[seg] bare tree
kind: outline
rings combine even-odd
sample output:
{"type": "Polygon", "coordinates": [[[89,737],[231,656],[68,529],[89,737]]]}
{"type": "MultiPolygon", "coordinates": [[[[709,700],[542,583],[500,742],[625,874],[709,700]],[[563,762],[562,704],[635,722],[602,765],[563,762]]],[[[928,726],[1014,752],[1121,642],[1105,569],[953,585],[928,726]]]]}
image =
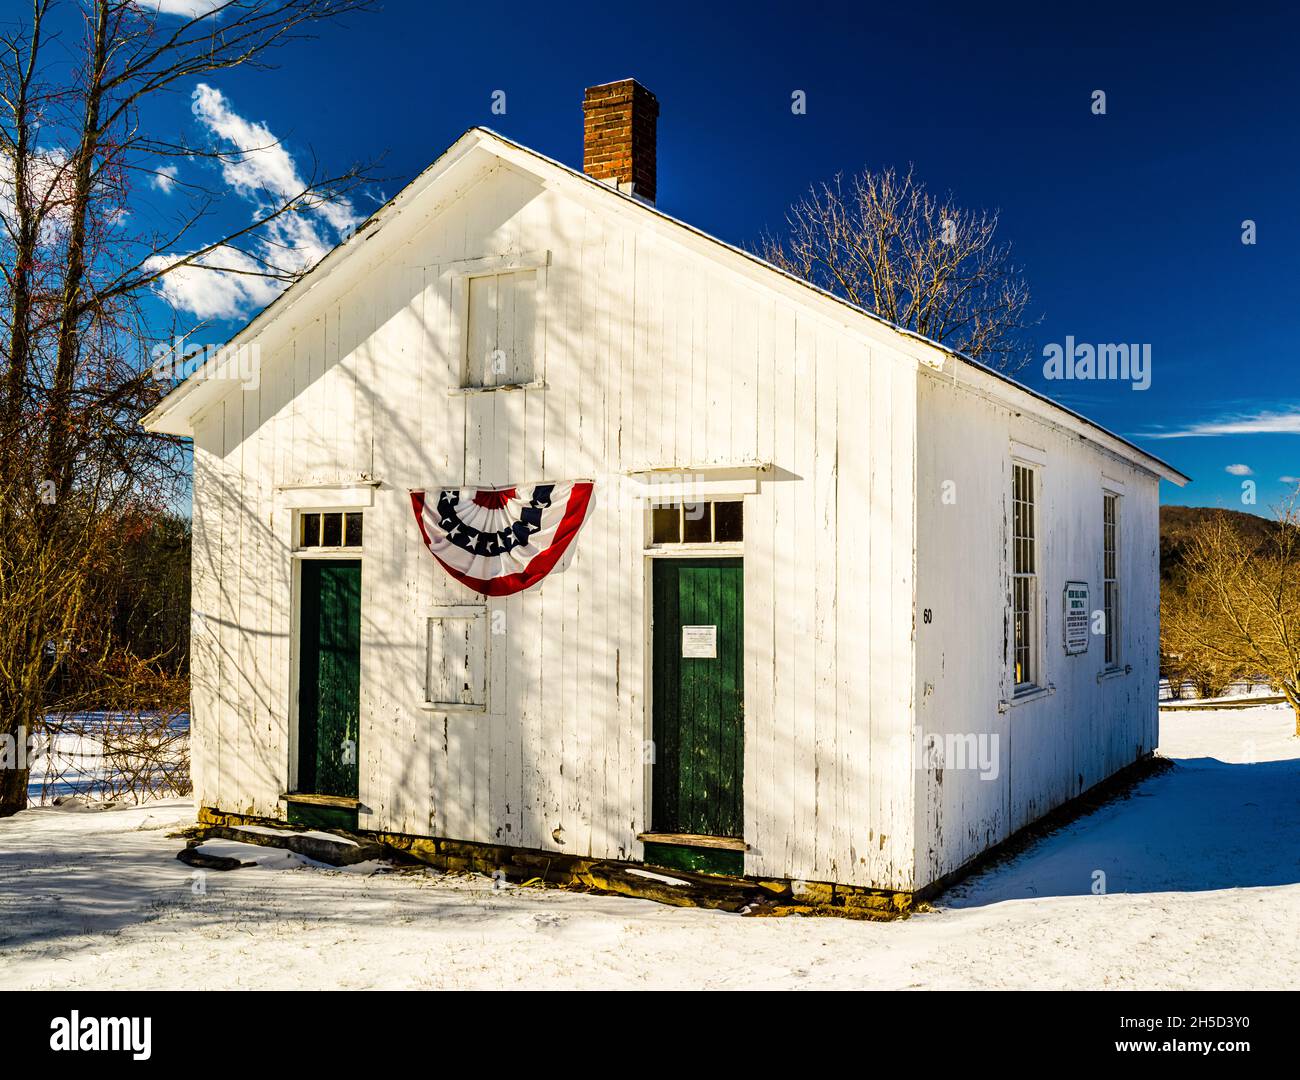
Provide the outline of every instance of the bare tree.
{"type": "Polygon", "coordinates": [[[1216,515],[1198,526],[1188,545],[1184,562],[1186,599],[1178,603],[1162,602],[1162,634],[1165,648],[1226,677],[1250,673],[1263,676],[1284,696],[1296,715],[1296,734],[1300,736],[1300,508],[1295,494],[1277,511],[1278,524],[1261,546],[1244,536],[1225,515],[1216,515]]]}
{"type": "Polygon", "coordinates": [[[838,174],[832,182],[814,186],[787,214],[788,233],[784,238],[764,237],[759,253],[773,264],[889,321],[994,367],[1013,372],[1028,363],[1029,347],[1022,335],[1030,292],[1019,268],[1011,262],[1011,246],[995,241],[999,214],[961,209],[950,195],[940,199],[931,194],[910,169],[905,173],[865,170],[847,182],[838,174]]]}
{"type": "MultiPolygon", "coordinates": [[[[0,472],[0,739],[12,747],[40,729],[46,715],[63,707],[61,676],[73,668],[84,675],[76,700],[98,679],[111,683],[106,664],[127,670],[144,658],[115,658],[98,584],[108,579],[122,515],[153,515],[177,493],[184,461],[178,441],[142,432],[137,421],[170,387],[155,376],[146,298],[172,274],[216,271],[289,282],[306,269],[292,242],[295,216],[335,205],[370,177],[357,165],[334,175],[311,175],[295,188],[261,191],[252,219],[210,236],[225,191],[189,181],[179,212],[164,220],[139,197],[159,176],[174,176],[175,163],[233,165],[267,147],[212,147],[149,129],[150,102],[208,75],[241,66],[265,67],[272,50],[306,36],[319,21],[369,8],[368,0],[217,0],[189,5],[193,17],[176,17],[155,0],[85,0],[63,7],[82,16],[81,40],[52,42],[55,0],[31,0],[25,20],[0,34],[0,472]],[[256,241],[270,234],[280,246],[256,241]]],[[[0,816],[26,805],[26,769],[0,768],[0,816]]]]}
{"type": "Polygon", "coordinates": [[[1218,613],[1218,606],[1200,581],[1162,585],[1160,602],[1162,671],[1169,679],[1171,697],[1180,698],[1185,684],[1190,684],[1201,699],[1220,697],[1235,681],[1250,677],[1250,669],[1243,666],[1225,639],[1223,622],[1218,613]]]}

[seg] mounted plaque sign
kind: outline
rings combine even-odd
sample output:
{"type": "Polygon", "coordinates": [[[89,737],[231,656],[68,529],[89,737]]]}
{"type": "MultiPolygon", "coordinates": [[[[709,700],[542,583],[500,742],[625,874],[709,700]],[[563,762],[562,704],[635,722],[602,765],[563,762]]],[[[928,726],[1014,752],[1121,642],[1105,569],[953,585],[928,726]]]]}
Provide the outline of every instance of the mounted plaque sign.
{"type": "Polygon", "coordinates": [[[1090,623],[1089,587],[1086,582],[1066,582],[1063,595],[1064,648],[1067,655],[1075,655],[1085,653],[1088,648],[1090,633],[1090,623]]]}

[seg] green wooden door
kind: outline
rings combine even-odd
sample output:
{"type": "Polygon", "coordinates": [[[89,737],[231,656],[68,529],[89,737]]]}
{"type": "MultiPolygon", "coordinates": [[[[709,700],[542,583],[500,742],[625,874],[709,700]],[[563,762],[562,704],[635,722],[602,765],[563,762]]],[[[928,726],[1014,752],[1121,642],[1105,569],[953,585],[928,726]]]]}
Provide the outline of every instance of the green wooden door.
{"type": "Polygon", "coordinates": [[[359,723],[361,562],[357,560],[306,560],[301,565],[298,792],[356,798],[358,791],[358,741],[359,723]]]}
{"type": "Polygon", "coordinates": [[[739,558],[715,559],[655,560],[653,567],[653,720],[655,752],[652,792],[652,831],[740,838],[743,834],[743,562],[739,558]]]}

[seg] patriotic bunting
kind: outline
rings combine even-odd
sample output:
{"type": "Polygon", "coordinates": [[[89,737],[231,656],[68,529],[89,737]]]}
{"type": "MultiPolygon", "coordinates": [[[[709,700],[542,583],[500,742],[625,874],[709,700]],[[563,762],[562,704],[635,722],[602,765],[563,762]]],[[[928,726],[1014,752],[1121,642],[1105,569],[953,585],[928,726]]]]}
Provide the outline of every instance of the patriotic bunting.
{"type": "Polygon", "coordinates": [[[491,596],[509,595],[531,587],[551,572],[572,542],[586,517],[594,484],[587,480],[519,487],[442,490],[434,493],[411,491],[413,509],[425,543],[437,561],[454,578],[477,592],[491,596]]]}

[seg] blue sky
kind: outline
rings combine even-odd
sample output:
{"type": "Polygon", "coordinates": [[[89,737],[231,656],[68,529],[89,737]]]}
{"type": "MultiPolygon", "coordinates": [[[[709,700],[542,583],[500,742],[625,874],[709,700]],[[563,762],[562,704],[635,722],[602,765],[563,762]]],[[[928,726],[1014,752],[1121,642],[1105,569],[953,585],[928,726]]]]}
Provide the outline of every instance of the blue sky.
{"type": "MultiPolygon", "coordinates": [[[[265,124],[301,168],[314,157],[329,169],[382,155],[389,196],[471,125],[484,124],[567,163],[581,166],[581,93],[589,85],[634,75],[659,96],[659,207],[735,244],[752,245],[813,182],[853,170],[912,164],[931,188],[953,191],[963,204],[1002,211],[1001,238],[1013,242],[1034,294],[1036,356],[1051,342],[1150,343],[1153,379],[1143,392],[1124,382],[1047,382],[1038,360],[1018,377],[1154,452],[1195,478],[1185,490],[1162,484],[1164,501],[1263,510],[1284,493],[1283,476],[1300,476],[1300,384],[1295,341],[1300,320],[1299,69],[1300,15],[1252,14],[1240,4],[1213,12],[1146,14],[1094,5],[1047,13],[1041,6],[747,4],[551,5],[503,3],[459,5],[387,0],[380,15],[356,16],[276,55],[277,70],[224,72],[208,80],[227,116],[265,124]],[[1242,478],[1258,484],[1258,506],[1241,505],[1242,478]],[[806,91],[807,115],[790,111],[792,91],[806,91]],[[494,90],[506,91],[506,115],[489,111],[494,90]],[[1256,222],[1257,244],[1241,243],[1245,219],[1256,222]],[[1106,115],[1091,112],[1093,91],[1106,92],[1106,115]]],[[[190,98],[182,92],[153,110],[150,121],[196,133],[190,98]]],[[[246,218],[249,205],[234,194],[223,213],[246,218]]]]}

